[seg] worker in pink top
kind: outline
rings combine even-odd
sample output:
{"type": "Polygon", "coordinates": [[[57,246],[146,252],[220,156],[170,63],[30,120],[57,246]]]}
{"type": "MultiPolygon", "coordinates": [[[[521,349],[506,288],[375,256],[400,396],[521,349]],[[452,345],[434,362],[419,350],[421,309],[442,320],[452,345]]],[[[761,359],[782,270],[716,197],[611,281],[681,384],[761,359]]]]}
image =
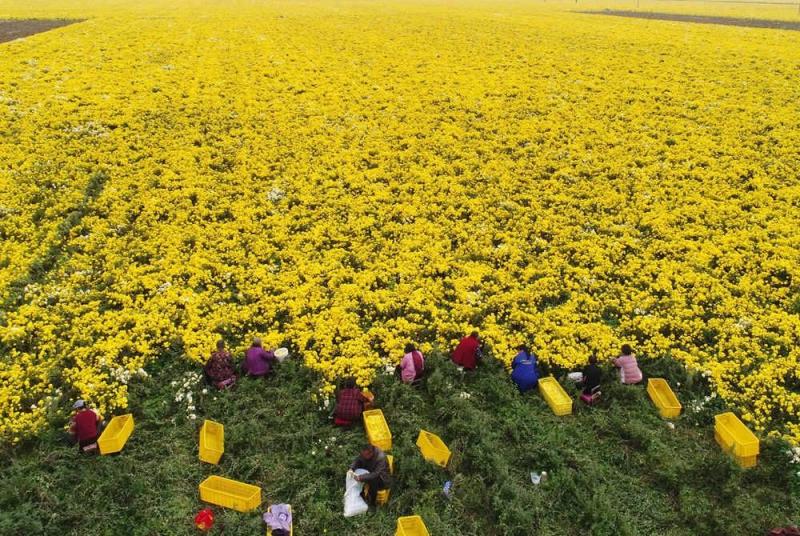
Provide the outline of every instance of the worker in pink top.
{"type": "Polygon", "coordinates": [[[620,379],[621,383],[630,385],[640,383],[643,377],[630,345],[624,344],[621,349],[621,355],[617,358],[613,360],[613,364],[620,369],[620,379]]]}
{"type": "Polygon", "coordinates": [[[424,358],[421,352],[412,344],[410,343],[405,346],[405,353],[399,366],[400,377],[403,383],[409,384],[422,378],[424,370],[424,358]]]}

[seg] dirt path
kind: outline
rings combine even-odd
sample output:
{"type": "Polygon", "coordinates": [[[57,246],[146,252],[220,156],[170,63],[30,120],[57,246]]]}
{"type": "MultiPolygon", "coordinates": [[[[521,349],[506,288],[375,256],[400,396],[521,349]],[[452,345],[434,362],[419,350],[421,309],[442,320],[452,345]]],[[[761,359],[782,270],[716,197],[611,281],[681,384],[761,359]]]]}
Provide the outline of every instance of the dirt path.
{"type": "Polygon", "coordinates": [[[66,19],[50,20],[40,19],[0,19],[0,43],[6,42],[53,29],[69,25],[78,22],[82,20],[66,19]]]}
{"type": "Polygon", "coordinates": [[[729,17],[689,15],[667,13],[634,11],[614,10],[604,10],[602,11],[582,11],[579,13],[602,15],[670,21],[706,24],[728,25],[733,26],[800,31],[800,22],[756,19],[744,19],[729,17]]]}

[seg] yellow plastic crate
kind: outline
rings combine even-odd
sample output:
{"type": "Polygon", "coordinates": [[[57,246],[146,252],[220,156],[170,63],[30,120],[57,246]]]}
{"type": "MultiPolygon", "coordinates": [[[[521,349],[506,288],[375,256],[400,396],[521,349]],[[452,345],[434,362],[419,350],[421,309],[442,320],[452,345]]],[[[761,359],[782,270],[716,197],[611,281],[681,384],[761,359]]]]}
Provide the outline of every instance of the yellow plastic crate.
{"type": "Polygon", "coordinates": [[[678,417],[682,411],[682,406],[666,380],[659,378],[649,378],[647,386],[647,393],[659,411],[660,416],[665,419],[673,419],[678,417]]]}
{"type": "Polygon", "coordinates": [[[249,511],[258,507],[261,503],[261,489],[257,486],[252,485],[217,476],[210,476],[199,485],[200,499],[209,503],[243,512],[249,511]]]}
{"type": "Polygon", "coordinates": [[[742,457],[734,455],[735,460],[738,465],[742,468],[751,468],[757,466],[757,461],[758,455],[742,457]]]}
{"type": "Polygon", "coordinates": [[[397,519],[397,528],[395,536],[430,536],[430,535],[421,517],[419,516],[405,516],[397,519]]]}
{"type": "Polygon", "coordinates": [[[539,390],[555,415],[560,416],[572,414],[572,399],[554,377],[541,378],[538,383],[539,390]]]}
{"type": "Polygon", "coordinates": [[[199,443],[199,459],[204,462],[212,464],[218,464],[220,459],[224,452],[224,425],[210,420],[205,420],[203,425],[200,430],[199,443]]]}
{"type": "Polygon", "coordinates": [[[758,455],[760,444],[758,439],[744,424],[734,413],[728,412],[715,416],[715,435],[719,436],[718,442],[724,447],[730,445],[725,449],[730,451],[735,455],[741,457],[749,457],[758,455]]]}
{"type": "Polygon", "coordinates": [[[385,451],[391,450],[392,446],[392,435],[382,412],[378,409],[363,411],[362,415],[367,438],[369,443],[385,451]]]}
{"type": "MultiPolygon", "coordinates": [[[[388,502],[390,495],[391,490],[387,488],[383,490],[378,491],[376,498],[376,503],[379,505],[384,505],[388,502]]],[[[392,455],[387,455],[387,461],[389,468],[390,474],[394,474],[394,468],[393,459],[394,459],[392,455]]]]}
{"type": "Polygon", "coordinates": [[[439,436],[424,430],[420,430],[416,444],[419,447],[423,457],[427,460],[443,467],[446,467],[451,457],[451,451],[439,436]]]}
{"type": "MultiPolygon", "coordinates": [[[[267,528],[266,532],[266,536],[271,536],[272,534],[272,529],[267,528]]],[[[290,536],[293,536],[293,521],[292,524],[290,528],[290,536]]],[[[289,512],[292,513],[292,517],[293,515],[293,511],[291,505],[288,505],[289,512]]],[[[271,512],[271,507],[272,506],[268,507],[268,512],[271,512]]]]}
{"type": "Polygon", "coordinates": [[[98,440],[98,444],[101,454],[110,454],[120,452],[125,445],[133,431],[134,427],[134,420],[132,414],[127,414],[112,418],[98,440]]]}

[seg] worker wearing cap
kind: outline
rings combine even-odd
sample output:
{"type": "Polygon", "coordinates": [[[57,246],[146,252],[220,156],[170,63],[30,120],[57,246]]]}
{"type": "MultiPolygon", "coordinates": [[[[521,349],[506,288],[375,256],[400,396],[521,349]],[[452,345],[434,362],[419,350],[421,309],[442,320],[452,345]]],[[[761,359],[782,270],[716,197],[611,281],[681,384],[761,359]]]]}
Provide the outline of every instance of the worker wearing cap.
{"type": "Polygon", "coordinates": [[[84,400],[78,400],[73,405],[73,409],[77,410],[70,422],[70,433],[78,444],[80,451],[87,452],[97,449],[97,442],[100,430],[101,417],[98,412],[89,408],[84,400]]]}

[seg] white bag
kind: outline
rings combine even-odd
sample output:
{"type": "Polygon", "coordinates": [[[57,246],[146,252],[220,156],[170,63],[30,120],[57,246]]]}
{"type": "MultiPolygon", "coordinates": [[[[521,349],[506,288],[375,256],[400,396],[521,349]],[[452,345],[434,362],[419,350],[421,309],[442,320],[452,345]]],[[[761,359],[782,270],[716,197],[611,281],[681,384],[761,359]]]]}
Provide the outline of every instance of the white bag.
{"type": "Polygon", "coordinates": [[[581,372],[573,372],[568,374],[568,379],[574,382],[581,382],[583,379],[583,373],[581,372]]]}
{"type": "Polygon", "coordinates": [[[348,471],[346,476],[344,500],[344,517],[351,517],[362,514],[368,511],[368,505],[361,496],[362,489],[364,484],[355,480],[353,475],[359,475],[368,474],[368,471],[361,469],[356,469],[354,472],[348,471]]]}

